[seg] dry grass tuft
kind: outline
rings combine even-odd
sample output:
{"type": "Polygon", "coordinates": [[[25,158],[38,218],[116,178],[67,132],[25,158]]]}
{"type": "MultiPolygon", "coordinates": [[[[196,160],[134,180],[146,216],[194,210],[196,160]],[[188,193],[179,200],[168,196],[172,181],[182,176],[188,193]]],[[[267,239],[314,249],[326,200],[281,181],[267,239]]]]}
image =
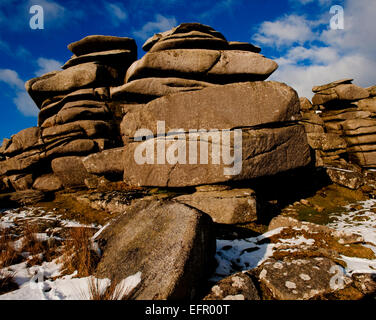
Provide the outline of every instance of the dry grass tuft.
{"type": "Polygon", "coordinates": [[[88,299],[91,300],[127,300],[130,293],[125,292],[124,284],[123,282],[119,282],[112,280],[109,286],[103,290],[99,284],[99,279],[94,277],[90,277],[88,287],[89,285],[89,295],[88,299]]]}
{"type": "Polygon", "coordinates": [[[77,271],[77,277],[86,277],[91,275],[94,271],[99,260],[98,255],[91,248],[91,237],[93,233],[91,229],[84,227],[77,227],[70,230],[69,239],[66,240],[64,244],[65,246],[65,251],[63,261],[64,265],[63,268],[63,272],[67,274],[71,274],[75,271],[77,271]]]}
{"type": "Polygon", "coordinates": [[[6,267],[7,267],[17,262],[19,262],[19,254],[14,248],[12,244],[13,240],[10,234],[8,229],[3,229],[0,234],[0,269],[6,267]]]}
{"type": "Polygon", "coordinates": [[[6,271],[0,270],[0,295],[18,289],[18,285],[17,284],[14,280],[15,273],[13,272],[6,271]]]}

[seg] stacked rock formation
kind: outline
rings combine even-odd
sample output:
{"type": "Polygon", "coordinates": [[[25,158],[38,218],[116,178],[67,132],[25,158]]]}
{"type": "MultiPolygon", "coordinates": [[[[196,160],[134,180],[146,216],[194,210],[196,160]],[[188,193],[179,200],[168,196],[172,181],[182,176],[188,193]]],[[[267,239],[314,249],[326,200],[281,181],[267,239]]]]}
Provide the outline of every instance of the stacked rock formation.
{"type": "Polygon", "coordinates": [[[273,174],[306,165],[310,160],[303,127],[294,122],[300,118],[298,96],[293,89],[282,83],[263,81],[278,68],[277,64],[258,53],[260,49],[250,44],[235,42],[228,42],[223,35],[211,28],[200,24],[188,23],[157,35],[146,41],[143,47],[147,52],[143,58],[135,62],[127,71],[124,85],[110,90],[112,99],[123,101],[126,113],[121,124],[121,133],[125,145],[124,160],[124,180],[133,185],[169,187],[181,187],[223,183],[236,180],[245,180],[273,174]],[[235,129],[242,129],[242,169],[236,175],[224,174],[225,165],[210,153],[207,161],[194,163],[189,160],[190,155],[187,149],[184,161],[166,162],[166,159],[158,158],[157,148],[153,148],[155,153],[150,158],[159,159],[153,163],[138,164],[134,157],[136,150],[143,142],[138,142],[135,138],[139,129],[147,129],[150,134],[149,144],[153,145],[162,142],[166,145],[166,150],[173,149],[176,140],[184,144],[189,138],[187,133],[191,130],[211,130],[228,131],[231,138],[228,144],[223,141],[215,141],[208,136],[200,136],[200,147],[210,150],[217,145],[223,149],[228,146],[233,152],[235,129]],[[173,136],[163,136],[158,131],[158,121],[163,121],[164,132],[174,132],[173,136]]]}
{"type": "Polygon", "coordinates": [[[341,159],[346,160],[365,168],[376,168],[376,122],[375,118],[376,106],[376,86],[365,89],[352,84],[353,79],[344,79],[313,88],[314,95],[312,99],[312,104],[305,98],[301,98],[302,110],[309,143],[312,148],[316,150],[316,159],[320,165],[341,159]]]}
{"type": "Polygon", "coordinates": [[[211,215],[215,221],[225,223],[242,223],[257,219],[257,208],[254,190],[233,188],[222,184],[272,175],[307,165],[310,161],[310,152],[303,126],[297,122],[301,119],[299,98],[295,91],[285,84],[266,80],[279,66],[259,53],[261,49],[249,43],[229,42],[222,34],[210,27],[196,23],[185,23],[171,30],[155,35],[144,43],[143,49],[147,52],[144,57],[136,61],[136,47],[133,39],[104,36],[90,36],[67,46],[75,54],[63,67],[63,71],[52,72],[26,82],[27,90],[40,109],[38,127],[26,129],[3,143],[0,153],[7,158],[1,162],[1,175],[8,176],[15,189],[57,190],[61,187],[92,186],[96,176],[111,176],[123,180],[131,186],[158,187],[197,187],[197,193],[180,197],[176,200],[197,208],[211,215]]]}
{"type": "Polygon", "coordinates": [[[67,47],[75,54],[63,67],[63,71],[54,71],[26,82],[26,89],[40,110],[38,117],[38,127],[28,128],[5,140],[0,150],[3,159],[0,163],[0,175],[7,176],[6,181],[16,190],[24,190],[32,187],[45,191],[49,191],[82,184],[83,178],[89,176],[81,162],[81,157],[90,154],[122,145],[116,124],[116,118],[107,101],[109,97],[108,87],[121,83],[127,69],[137,59],[137,48],[133,39],[107,36],[89,36],[79,41],[71,44],[67,47]]]}

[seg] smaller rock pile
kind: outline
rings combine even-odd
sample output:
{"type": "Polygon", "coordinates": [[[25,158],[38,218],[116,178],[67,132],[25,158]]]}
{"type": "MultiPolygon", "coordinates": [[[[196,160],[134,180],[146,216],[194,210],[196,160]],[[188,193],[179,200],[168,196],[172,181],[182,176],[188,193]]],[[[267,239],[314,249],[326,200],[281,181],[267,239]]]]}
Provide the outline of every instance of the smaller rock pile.
{"type": "Polygon", "coordinates": [[[16,190],[23,190],[28,189],[32,186],[36,189],[47,191],[59,190],[62,186],[68,187],[82,184],[83,176],[89,176],[80,160],[83,156],[122,145],[116,124],[116,120],[108,102],[109,94],[108,87],[121,83],[127,69],[137,57],[137,48],[134,39],[108,36],[89,36],[67,46],[74,54],[72,58],[65,63],[62,71],[54,71],[26,82],[25,86],[28,92],[40,110],[38,117],[38,127],[34,127],[23,130],[15,135],[10,139],[5,139],[0,149],[0,157],[4,160],[0,162],[0,175],[5,175],[8,187],[12,186],[16,190]]]}
{"type": "Polygon", "coordinates": [[[316,159],[318,165],[328,164],[334,161],[342,159],[348,160],[365,168],[376,168],[376,120],[374,119],[376,110],[376,101],[375,86],[365,89],[352,84],[353,79],[344,79],[320,86],[316,86],[312,90],[315,94],[312,99],[312,105],[307,98],[301,98],[301,107],[309,144],[316,152],[316,159]]]}

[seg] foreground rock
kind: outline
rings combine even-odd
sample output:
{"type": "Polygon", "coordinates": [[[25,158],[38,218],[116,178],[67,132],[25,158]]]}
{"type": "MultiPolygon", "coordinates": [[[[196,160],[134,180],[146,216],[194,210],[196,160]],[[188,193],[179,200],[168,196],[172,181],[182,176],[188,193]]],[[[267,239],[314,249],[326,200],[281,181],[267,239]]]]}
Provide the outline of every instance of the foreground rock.
{"type": "Polygon", "coordinates": [[[215,241],[211,234],[211,219],[207,216],[182,204],[141,201],[104,230],[102,234],[96,240],[104,253],[97,269],[97,276],[113,278],[120,280],[141,271],[141,284],[133,293],[131,299],[143,300],[166,299],[191,299],[195,297],[200,283],[210,270],[211,260],[215,250],[215,241]]]}
{"type": "Polygon", "coordinates": [[[257,206],[255,192],[250,189],[235,189],[231,190],[198,192],[192,194],[179,196],[174,199],[180,202],[186,204],[210,215],[214,222],[226,224],[234,224],[251,222],[257,220],[257,206]]]}
{"type": "Polygon", "coordinates": [[[214,286],[211,288],[211,292],[203,300],[260,300],[259,294],[253,281],[251,277],[248,273],[239,272],[224,279],[220,281],[214,286]]]}

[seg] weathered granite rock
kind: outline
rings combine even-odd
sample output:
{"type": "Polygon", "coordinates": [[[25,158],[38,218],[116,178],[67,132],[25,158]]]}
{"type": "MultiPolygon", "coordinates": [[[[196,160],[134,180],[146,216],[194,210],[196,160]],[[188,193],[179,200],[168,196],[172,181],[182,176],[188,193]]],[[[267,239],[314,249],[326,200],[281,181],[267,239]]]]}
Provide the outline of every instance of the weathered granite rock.
{"type": "Polygon", "coordinates": [[[27,151],[15,156],[0,162],[0,175],[6,175],[22,173],[26,170],[30,169],[40,163],[43,158],[38,150],[30,150],[32,151],[27,151]]]}
{"type": "Polygon", "coordinates": [[[254,45],[250,43],[244,42],[233,41],[229,41],[228,44],[228,50],[236,50],[253,52],[257,53],[261,52],[261,48],[254,45]]]}
{"type": "Polygon", "coordinates": [[[302,119],[300,123],[304,125],[306,133],[319,133],[324,134],[324,128],[325,126],[324,122],[318,114],[314,113],[304,113],[302,117],[302,119]]]}
{"type": "Polygon", "coordinates": [[[129,50],[133,52],[137,55],[137,46],[134,40],[130,38],[124,37],[120,37],[100,35],[90,35],[78,41],[72,43],[68,45],[68,49],[73,52],[77,56],[79,56],[96,52],[112,50],[129,50]]]}
{"type": "Polygon", "coordinates": [[[107,122],[99,120],[81,120],[59,125],[43,128],[41,135],[44,143],[48,143],[59,140],[69,137],[82,138],[86,138],[105,137],[111,135],[112,128],[110,124],[107,122]]]}
{"type": "Polygon", "coordinates": [[[90,62],[94,62],[106,65],[117,67],[124,66],[122,67],[126,70],[137,58],[136,54],[130,50],[118,49],[116,50],[111,50],[98,52],[90,53],[76,57],[73,57],[65,63],[62,67],[62,69],[66,69],[80,64],[90,62]]]}
{"type": "Polygon", "coordinates": [[[136,108],[124,116],[121,126],[122,133],[125,138],[133,138],[138,129],[149,129],[155,136],[157,132],[157,121],[161,120],[165,121],[165,131],[181,128],[185,130],[196,129],[204,129],[208,130],[215,129],[230,129],[238,127],[249,127],[296,120],[300,118],[299,110],[300,106],[297,94],[293,89],[284,84],[270,81],[271,82],[256,82],[238,83],[221,86],[210,87],[194,92],[187,92],[163,97],[153,101],[143,107],[136,108]]]}
{"type": "Polygon", "coordinates": [[[365,152],[353,152],[349,154],[349,159],[354,162],[361,166],[368,168],[375,168],[376,166],[376,152],[374,151],[367,151],[369,152],[363,151],[365,152]]]}
{"type": "Polygon", "coordinates": [[[104,253],[95,273],[99,277],[108,277],[120,280],[141,271],[141,283],[132,294],[130,298],[139,300],[190,299],[194,298],[202,280],[211,270],[210,266],[215,252],[215,239],[211,233],[211,219],[207,216],[182,204],[156,201],[152,202],[146,201],[139,201],[102,232],[96,240],[104,253]]]}
{"type": "Polygon", "coordinates": [[[326,84],[319,86],[314,86],[312,89],[312,90],[314,93],[318,93],[318,92],[333,88],[341,84],[351,84],[354,79],[346,78],[347,79],[343,79],[339,80],[326,84]]]}
{"type": "Polygon", "coordinates": [[[156,43],[152,47],[148,52],[151,53],[165,50],[178,49],[199,49],[222,50],[228,48],[228,44],[226,40],[198,31],[190,31],[188,32],[175,34],[163,37],[156,43]]]}
{"type": "Polygon", "coordinates": [[[369,92],[365,89],[360,87],[353,84],[340,84],[332,88],[320,91],[313,96],[312,101],[313,105],[319,105],[324,104],[333,100],[339,100],[354,101],[370,97],[369,96],[369,92]]]}
{"type": "Polygon", "coordinates": [[[111,98],[115,100],[121,100],[123,99],[127,101],[148,102],[156,98],[171,94],[183,92],[200,90],[204,88],[214,86],[213,84],[206,82],[186,79],[178,78],[146,78],[135,80],[118,87],[110,87],[111,98]]]}
{"type": "Polygon", "coordinates": [[[115,85],[119,82],[117,71],[110,67],[90,62],[82,64],[60,71],[53,72],[37,78],[32,79],[26,82],[25,87],[29,94],[35,102],[38,107],[42,106],[43,101],[54,96],[66,94],[79,89],[89,87],[99,87],[115,85]]]}
{"type": "Polygon", "coordinates": [[[331,166],[326,168],[326,171],[330,179],[335,183],[346,187],[355,190],[361,187],[364,183],[364,178],[359,167],[353,164],[342,165],[339,163],[337,163],[336,166],[331,166]]]}
{"type": "MultiPolygon", "coordinates": [[[[317,298],[323,295],[331,293],[336,290],[331,280],[335,274],[342,276],[345,282],[351,282],[351,278],[347,277],[341,267],[337,265],[331,260],[325,257],[319,257],[290,260],[287,256],[284,260],[269,259],[258,268],[259,280],[264,291],[267,291],[271,298],[279,300],[305,300],[317,298]]],[[[342,289],[339,285],[337,290],[342,289]]]]}
{"type": "Polygon", "coordinates": [[[66,95],[53,100],[49,99],[45,100],[41,107],[42,108],[38,115],[38,124],[39,126],[48,118],[54,115],[60,111],[65,104],[70,102],[85,101],[91,100],[94,101],[105,101],[109,99],[109,93],[108,88],[87,88],[85,89],[80,89],[66,95]]]}
{"type": "Polygon", "coordinates": [[[41,176],[36,179],[33,185],[33,189],[40,190],[45,192],[56,191],[60,190],[63,186],[60,180],[56,175],[52,174],[46,174],[41,176]]]}
{"type": "Polygon", "coordinates": [[[116,148],[102,151],[102,152],[92,154],[82,159],[82,162],[87,172],[97,175],[118,174],[123,175],[124,169],[123,161],[123,157],[124,147],[119,147],[121,148],[116,148]]]}
{"type": "Polygon", "coordinates": [[[106,104],[102,102],[92,101],[79,101],[66,103],[58,113],[45,120],[41,125],[42,128],[50,127],[74,121],[83,120],[109,120],[111,117],[110,112],[106,104]]]}
{"type": "Polygon", "coordinates": [[[182,195],[175,198],[175,200],[195,208],[211,216],[214,222],[218,223],[229,224],[245,223],[257,220],[257,205],[255,193],[252,189],[233,189],[232,190],[199,192],[196,192],[192,194],[182,195]]]}
{"type": "Polygon", "coordinates": [[[143,58],[135,62],[128,70],[125,79],[126,82],[146,77],[156,77],[160,76],[167,77],[175,77],[177,76],[216,83],[228,83],[240,81],[266,80],[279,66],[273,61],[253,52],[230,50],[226,51],[222,51],[199,49],[175,49],[146,54],[143,58]]]}
{"type": "Polygon", "coordinates": [[[324,151],[339,150],[339,149],[346,150],[347,144],[345,140],[338,135],[337,134],[329,133],[308,133],[307,136],[308,142],[310,146],[314,149],[319,149],[324,151]]]}
{"type": "Polygon", "coordinates": [[[82,157],[74,156],[66,156],[68,157],[63,157],[52,160],[51,165],[53,172],[60,180],[64,187],[80,187],[85,186],[84,179],[92,176],[86,171],[86,170],[82,163],[82,157]]]}
{"type": "Polygon", "coordinates": [[[376,97],[372,97],[372,98],[363,99],[357,102],[358,107],[361,111],[362,110],[373,112],[376,112],[376,97]]]}
{"type": "Polygon", "coordinates": [[[142,47],[144,51],[148,51],[157,43],[161,40],[167,37],[174,36],[181,34],[188,34],[191,32],[198,32],[208,37],[212,37],[220,39],[226,41],[225,37],[219,32],[215,30],[209,26],[198,23],[184,23],[170,30],[160,33],[155,34],[155,35],[148,39],[146,41],[142,47]]]}
{"type": "Polygon", "coordinates": [[[313,109],[313,106],[309,99],[305,97],[301,97],[299,98],[300,102],[301,110],[304,111],[308,111],[313,109]]]}
{"type": "MultiPolygon", "coordinates": [[[[172,164],[164,160],[164,164],[157,164],[157,148],[144,160],[154,164],[142,163],[137,163],[135,159],[135,153],[139,153],[142,149],[137,149],[141,142],[132,142],[125,145],[124,160],[124,180],[131,185],[140,186],[179,187],[221,183],[228,181],[246,180],[263,176],[267,176],[292,169],[305,166],[310,162],[310,153],[303,127],[299,125],[272,129],[243,130],[241,153],[242,157],[241,168],[234,166],[234,162],[230,165],[225,165],[216,152],[208,152],[208,161],[202,164],[200,159],[196,164],[190,164],[186,159],[186,164],[176,163],[172,164]],[[213,164],[213,157],[215,158],[218,164],[213,164]]],[[[162,138],[157,138],[148,140],[149,145],[156,145],[158,139],[166,142],[166,150],[175,150],[177,143],[173,137],[166,140],[162,138]]],[[[230,132],[230,144],[222,143],[222,150],[229,147],[233,153],[234,140],[231,136],[233,132],[230,132]]],[[[204,139],[199,147],[205,150],[212,150],[212,144],[204,139]]],[[[179,135],[180,144],[185,146],[189,136],[179,135]]],[[[238,158],[235,163],[240,163],[240,147],[236,147],[238,158]]],[[[188,157],[188,148],[186,147],[188,157]]]]}
{"type": "Polygon", "coordinates": [[[19,191],[30,189],[33,183],[33,178],[32,174],[19,174],[15,175],[9,176],[9,180],[14,189],[14,190],[19,191]]]}
{"type": "Polygon", "coordinates": [[[12,136],[10,140],[7,145],[2,152],[4,155],[9,156],[20,153],[27,150],[40,145],[40,127],[32,127],[30,128],[24,129],[12,136]]]}
{"type": "Polygon", "coordinates": [[[217,283],[212,287],[210,293],[203,300],[260,300],[259,294],[253,281],[250,275],[246,272],[240,272],[232,275],[222,280],[217,283]]]}

